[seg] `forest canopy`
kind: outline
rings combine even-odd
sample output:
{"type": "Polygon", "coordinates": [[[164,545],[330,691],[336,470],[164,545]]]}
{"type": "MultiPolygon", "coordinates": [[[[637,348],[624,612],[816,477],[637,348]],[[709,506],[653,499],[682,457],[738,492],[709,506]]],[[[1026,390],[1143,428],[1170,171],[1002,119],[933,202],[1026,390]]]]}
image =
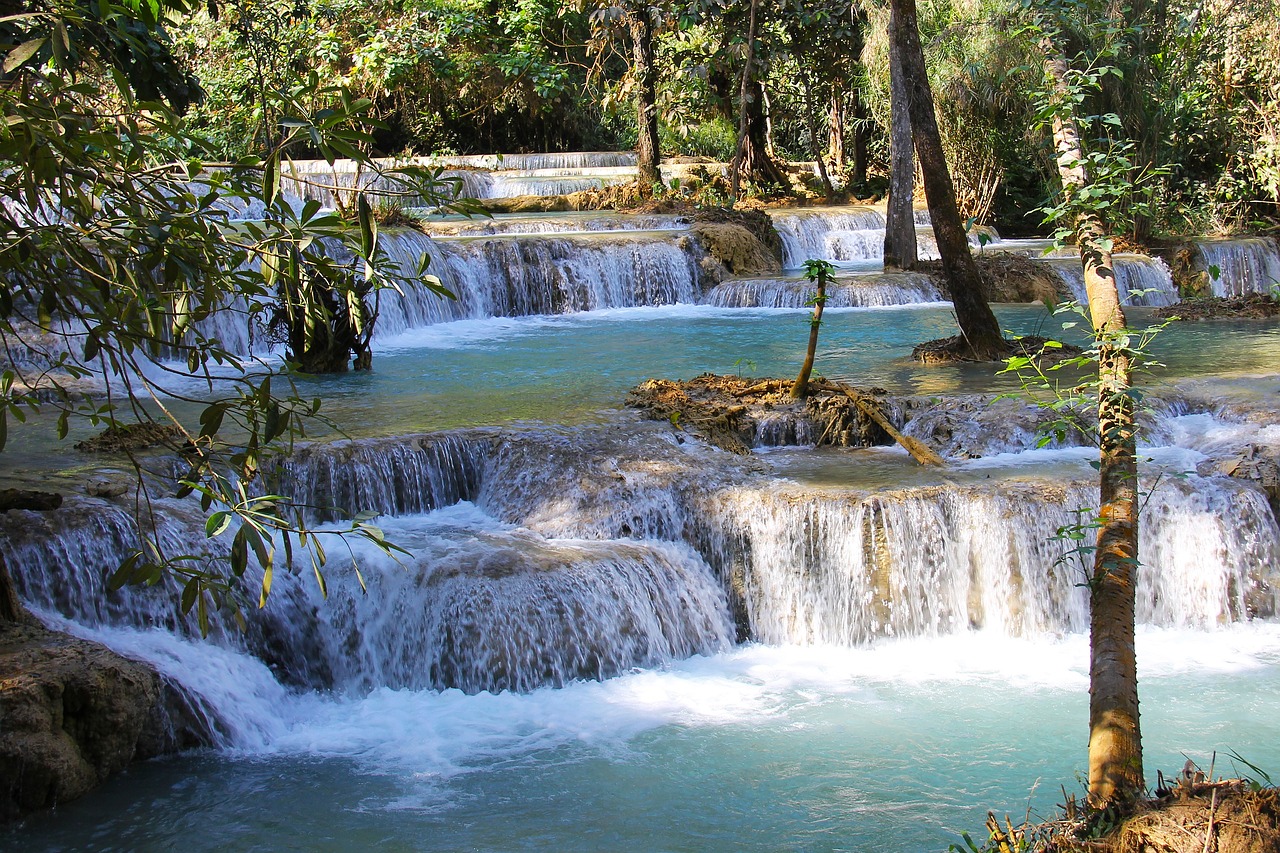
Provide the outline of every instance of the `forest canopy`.
{"type": "MultiPolygon", "coordinates": [[[[193,74],[204,94],[188,115],[191,129],[229,161],[261,147],[269,90],[286,88],[311,73],[369,99],[386,127],[376,135],[374,155],[412,155],[630,149],[637,143],[630,37],[620,21],[642,17],[653,31],[661,154],[730,160],[735,149],[743,65],[751,52],[753,87],[746,103],[762,112],[769,155],[803,162],[822,156],[835,174],[864,198],[882,191],[887,164],[888,91],[887,8],[879,2],[758,0],[756,37],[748,52],[749,0],[600,4],[546,0],[403,0],[369,3],[315,0],[250,0],[210,5],[171,25],[174,54],[193,74]]],[[[1101,58],[1112,71],[1095,113],[1120,117],[1094,130],[1133,143],[1135,172],[1156,170],[1151,217],[1139,218],[1136,233],[1232,231],[1276,220],[1280,195],[1280,37],[1275,0],[1243,4],[1180,0],[1171,3],[1013,0],[938,0],[920,3],[920,27],[942,131],[965,214],[1019,232],[1039,225],[1032,212],[1054,194],[1054,162],[1036,120],[1041,65],[1031,20],[1049,7],[1066,22],[1067,54],[1101,58]]]]}

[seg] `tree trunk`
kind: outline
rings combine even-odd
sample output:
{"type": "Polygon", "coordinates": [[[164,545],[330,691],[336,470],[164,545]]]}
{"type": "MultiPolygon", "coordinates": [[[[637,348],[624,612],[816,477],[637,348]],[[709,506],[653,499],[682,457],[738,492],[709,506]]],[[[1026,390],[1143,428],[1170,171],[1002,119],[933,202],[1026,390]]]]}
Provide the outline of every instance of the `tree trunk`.
{"type": "Polygon", "coordinates": [[[657,104],[656,99],[656,68],[654,60],[653,31],[646,7],[630,12],[630,28],[633,44],[633,72],[637,89],[636,95],[638,140],[637,144],[638,178],[642,191],[646,192],[655,185],[663,183],[659,166],[660,154],[657,104]]]}
{"type": "Polygon", "coordinates": [[[829,107],[828,138],[827,158],[837,168],[843,166],[845,159],[845,127],[843,103],[843,95],[838,84],[833,89],[829,107]]]}
{"type": "Polygon", "coordinates": [[[899,51],[890,51],[890,108],[891,112],[890,135],[890,181],[883,255],[885,270],[909,270],[916,265],[918,258],[913,203],[914,179],[915,174],[911,123],[906,85],[899,51]]]}
{"type": "MultiPolygon", "coordinates": [[[[1086,211],[1078,215],[1076,225],[1092,322],[1099,347],[1100,524],[1093,570],[1089,585],[1091,609],[1090,681],[1089,800],[1093,808],[1128,808],[1144,789],[1136,671],[1134,573],[1138,560],[1137,465],[1133,400],[1130,394],[1131,370],[1129,354],[1114,340],[1126,327],[1103,225],[1097,214],[1086,211]]],[[[1070,197],[1089,186],[1083,148],[1066,79],[1067,61],[1046,38],[1043,42],[1046,75],[1054,86],[1057,106],[1052,123],[1059,175],[1065,192],[1070,197]]]]}
{"type": "Polygon", "coordinates": [[[856,90],[853,94],[853,105],[852,112],[854,120],[853,137],[853,166],[852,183],[862,185],[866,183],[869,163],[869,126],[866,106],[863,102],[859,93],[856,90]]]}
{"type": "Polygon", "coordinates": [[[812,153],[815,158],[820,179],[823,187],[826,200],[830,202],[835,195],[835,191],[828,172],[820,146],[815,115],[816,109],[813,99],[812,86],[806,75],[803,81],[805,118],[812,153]]]}
{"type": "Polygon", "coordinates": [[[907,91],[914,145],[922,169],[930,216],[957,319],[969,356],[977,360],[998,360],[1006,354],[1007,348],[996,319],[983,295],[980,276],[972,257],[943,150],[919,37],[915,0],[891,0],[891,49],[899,53],[907,91]]]}
{"type": "Polygon", "coordinates": [[[747,52],[739,96],[739,129],[737,150],[730,170],[731,199],[736,201],[739,193],[741,177],[744,172],[750,180],[759,186],[775,185],[785,187],[787,183],[786,177],[769,155],[768,128],[763,87],[756,75],[755,49],[759,0],[751,0],[747,52]]]}
{"type": "Polygon", "coordinates": [[[812,277],[816,283],[817,291],[813,300],[813,312],[811,317],[810,332],[805,359],[800,372],[791,389],[790,396],[796,399],[805,399],[808,395],[808,387],[814,364],[821,320],[826,299],[826,287],[832,267],[824,262],[814,264],[806,264],[812,271],[812,277]]]}
{"type": "Polygon", "coordinates": [[[786,176],[768,152],[768,127],[763,86],[759,81],[753,79],[748,82],[747,90],[748,94],[744,109],[746,117],[746,132],[740,148],[741,173],[759,187],[785,187],[788,182],[786,176]]]}
{"type": "Polygon", "coordinates": [[[10,624],[27,621],[26,611],[17,595],[12,583],[3,554],[0,554],[0,627],[10,624]]]}

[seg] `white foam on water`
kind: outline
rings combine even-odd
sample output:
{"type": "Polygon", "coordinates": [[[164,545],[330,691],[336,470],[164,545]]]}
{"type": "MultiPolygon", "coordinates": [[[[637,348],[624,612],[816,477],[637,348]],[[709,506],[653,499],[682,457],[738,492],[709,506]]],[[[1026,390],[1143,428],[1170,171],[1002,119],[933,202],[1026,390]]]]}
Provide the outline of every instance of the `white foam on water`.
{"type": "MultiPolygon", "coordinates": [[[[352,757],[377,772],[410,773],[422,780],[444,780],[489,764],[573,745],[611,755],[643,733],[669,726],[697,729],[786,725],[790,716],[818,701],[877,702],[881,690],[929,691],[941,686],[1007,684],[1019,690],[1073,693],[1088,690],[1088,642],[1084,635],[1019,639],[978,632],[944,637],[888,641],[861,648],[748,645],[713,657],[695,657],[658,670],[646,670],[599,682],[577,682],[560,689],[467,696],[454,690],[440,692],[379,689],[358,700],[295,695],[288,700],[290,722],[259,749],[260,753],[352,757]]],[[[1242,675],[1280,665],[1280,624],[1261,622],[1202,632],[1140,628],[1137,639],[1140,676],[1144,681],[1210,674],[1242,675]]]]}

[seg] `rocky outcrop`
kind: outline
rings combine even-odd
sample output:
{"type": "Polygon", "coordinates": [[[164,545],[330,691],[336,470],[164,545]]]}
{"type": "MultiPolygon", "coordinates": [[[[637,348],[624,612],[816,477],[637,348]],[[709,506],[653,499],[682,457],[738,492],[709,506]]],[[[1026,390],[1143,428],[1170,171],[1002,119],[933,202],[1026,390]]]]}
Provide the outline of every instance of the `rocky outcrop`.
{"type": "Polygon", "coordinates": [[[28,812],[82,796],[134,760],[151,757],[181,747],[197,745],[199,738],[175,734],[166,704],[183,704],[152,668],[120,656],[101,645],[47,629],[25,613],[12,596],[8,577],[0,560],[0,588],[8,605],[0,615],[0,821],[12,820],[28,812]]]}
{"type": "Polygon", "coordinates": [[[712,276],[712,280],[718,282],[728,275],[741,276],[776,275],[781,272],[781,263],[766,247],[750,229],[738,224],[714,222],[694,222],[693,233],[710,258],[722,265],[724,273],[712,276]]]}

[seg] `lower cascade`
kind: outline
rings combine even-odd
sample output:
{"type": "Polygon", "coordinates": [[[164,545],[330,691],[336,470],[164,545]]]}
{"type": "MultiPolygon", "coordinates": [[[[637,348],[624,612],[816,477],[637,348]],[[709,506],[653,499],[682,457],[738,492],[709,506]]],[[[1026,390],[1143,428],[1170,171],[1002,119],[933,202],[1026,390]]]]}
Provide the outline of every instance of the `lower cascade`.
{"type": "MultiPolygon", "coordinates": [[[[737,635],[767,643],[858,645],[889,637],[938,636],[977,631],[1010,637],[1082,632],[1088,627],[1082,566],[1057,531],[1077,523],[1097,491],[1087,480],[965,481],[872,491],[775,479],[727,453],[674,443],[670,432],[654,426],[620,442],[605,427],[505,435],[484,429],[422,438],[355,441],[307,450],[277,474],[278,486],[311,506],[360,505],[383,513],[387,535],[412,553],[396,561],[366,547],[354,553],[367,594],[349,567],[330,563],[328,600],[321,600],[309,572],[280,573],[265,610],[250,609],[247,633],[215,621],[212,642],[266,661],[282,682],[359,694],[382,687],[526,691],[727,650],[737,635]]],[[[1201,629],[1276,613],[1280,533],[1266,497],[1248,482],[1189,474],[1143,481],[1150,494],[1141,526],[1143,563],[1138,575],[1138,620],[1148,625],[1201,629]]],[[[104,580],[138,536],[126,507],[83,497],[55,516],[15,511],[4,516],[3,557],[19,567],[18,590],[29,603],[87,626],[161,626],[180,635],[197,635],[192,619],[175,617],[172,592],[142,588],[107,594],[104,580]]],[[[163,537],[176,549],[201,541],[201,516],[181,501],[163,504],[163,537]]]]}

